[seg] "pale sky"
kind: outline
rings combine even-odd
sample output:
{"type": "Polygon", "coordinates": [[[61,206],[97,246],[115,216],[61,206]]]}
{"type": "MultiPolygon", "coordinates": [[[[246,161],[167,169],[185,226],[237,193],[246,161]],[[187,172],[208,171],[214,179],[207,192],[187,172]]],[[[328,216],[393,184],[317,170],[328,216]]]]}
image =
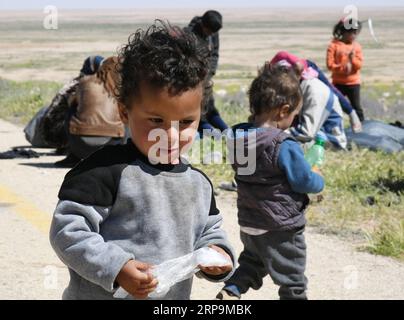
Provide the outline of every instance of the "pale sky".
{"type": "Polygon", "coordinates": [[[348,1],[344,0],[337,1],[317,0],[288,0],[284,1],[278,0],[205,0],[198,1],[180,0],[169,1],[165,0],[70,0],[69,0],[0,0],[0,10],[17,9],[42,9],[48,5],[53,5],[59,8],[77,9],[92,8],[96,9],[111,8],[196,8],[209,8],[242,7],[341,7],[346,5],[353,4],[359,7],[381,7],[404,6],[404,0],[352,0],[348,1]]]}

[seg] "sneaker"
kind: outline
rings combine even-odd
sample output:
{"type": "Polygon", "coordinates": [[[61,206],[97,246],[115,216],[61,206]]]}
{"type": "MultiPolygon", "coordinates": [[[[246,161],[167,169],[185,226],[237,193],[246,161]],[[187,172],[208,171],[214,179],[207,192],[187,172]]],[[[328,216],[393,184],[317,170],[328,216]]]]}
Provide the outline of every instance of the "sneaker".
{"type": "Polygon", "coordinates": [[[355,110],[352,110],[351,114],[349,114],[350,122],[352,130],[354,133],[358,133],[362,131],[362,124],[355,110]]]}
{"type": "Polygon", "coordinates": [[[357,124],[352,125],[352,130],[355,134],[356,133],[362,132],[362,127],[361,123],[357,123],[357,124]]]}

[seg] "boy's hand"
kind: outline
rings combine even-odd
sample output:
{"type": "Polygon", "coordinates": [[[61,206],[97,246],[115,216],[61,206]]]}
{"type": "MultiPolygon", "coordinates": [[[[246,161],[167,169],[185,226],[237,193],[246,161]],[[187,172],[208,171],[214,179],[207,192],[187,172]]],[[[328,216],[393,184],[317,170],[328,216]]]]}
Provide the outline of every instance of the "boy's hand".
{"type": "Polygon", "coordinates": [[[148,297],[148,294],[155,290],[158,283],[156,278],[154,278],[150,272],[151,265],[139,261],[133,260],[129,260],[123,267],[116,278],[117,283],[130,294],[136,298],[140,299],[144,299],[148,297]]]}
{"type": "Polygon", "coordinates": [[[215,245],[211,245],[210,248],[218,252],[224,256],[229,262],[229,264],[224,266],[218,266],[206,267],[199,265],[200,270],[205,273],[211,275],[220,275],[228,272],[232,270],[232,261],[230,256],[221,248],[215,245]]]}

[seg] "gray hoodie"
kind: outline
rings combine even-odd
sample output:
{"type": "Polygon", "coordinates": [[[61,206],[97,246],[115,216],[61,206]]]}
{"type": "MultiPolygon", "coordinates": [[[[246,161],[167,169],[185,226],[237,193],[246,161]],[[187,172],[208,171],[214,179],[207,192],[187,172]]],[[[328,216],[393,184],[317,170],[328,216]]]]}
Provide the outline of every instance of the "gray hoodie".
{"type": "MultiPolygon", "coordinates": [[[[59,192],[59,202],[54,213],[50,234],[50,241],[59,258],[68,266],[70,274],[70,282],[63,295],[63,299],[113,299],[113,294],[117,288],[116,277],[123,266],[128,260],[133,259],[156,265],[168,260],[187,254],[197,249],[213,244],[220,246],[234,259],[234,254],[224,232],[221,228],[222,218],[216,206],[211,183],[203,173],[186,164],[172,165],[152,165],[138,150],[130,140],[126,146],[107,146],[83,161],[67,174],[59,192]]],[[[191,291],[192,278],[173,286],[163,299],[189,299],[191,291]]],[[[232,272],[223,276],[215,277],[199,273],[210,281],[222,281],[231,276],[232,272]]]]}

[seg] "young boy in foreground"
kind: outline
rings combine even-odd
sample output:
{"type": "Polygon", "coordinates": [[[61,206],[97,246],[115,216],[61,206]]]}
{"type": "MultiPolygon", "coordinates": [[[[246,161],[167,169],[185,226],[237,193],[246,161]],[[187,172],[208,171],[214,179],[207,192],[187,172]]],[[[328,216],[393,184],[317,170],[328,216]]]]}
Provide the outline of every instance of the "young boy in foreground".
{"type": "MultiPolygon", "coordinates": [[[[63,299],[113,299],[113,294],[120,285],[136,299],[144,299],[157,287],[157,280],[151,275],[150,268],[167,260],[187,254],[202,247],[209,246],[224,255],[229,261],[228,266],[201,268],[200,275],[212,281],[223,281],[231,275],[234,254],[221,227],[222,218],[216,206],[211,182],[203,173],[182,162],[180,156],[192,142],[197,132],[203,101],[203,90],[208,68],[207,62],[200,52],[193,35],[184,32],[179,28],[165,25],[161,23],[150,27],[146,32],[139,30],[129,38],[129,42],[120,52],[120,75],[119,100],[125,106],[120,109],[121,120],[130,128],[132,140],[125,145],[105,147],[81,162],[67,174],[59,192],[59,201],[54,214],[50,235],[51,244],[60,258],[69,267],[70,283],[63,295],[63,299]]],[[[163,299],[190,299],[192,279],[188,279],[173,286],[163,299]]]]}

